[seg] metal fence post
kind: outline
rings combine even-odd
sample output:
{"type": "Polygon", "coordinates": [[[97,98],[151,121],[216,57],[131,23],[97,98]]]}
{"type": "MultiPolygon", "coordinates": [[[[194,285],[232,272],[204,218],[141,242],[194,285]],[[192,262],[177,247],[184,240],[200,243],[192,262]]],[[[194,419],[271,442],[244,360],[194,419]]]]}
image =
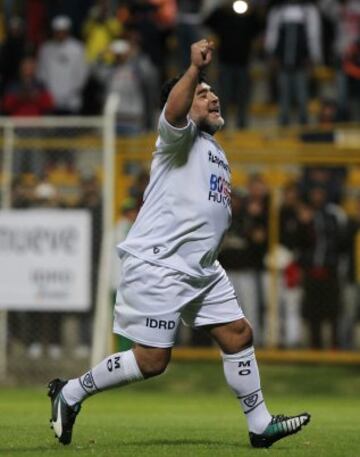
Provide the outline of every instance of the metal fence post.
{"type": "Polygon", "coordinates": [[[103,162],[103,222],[102,227],[103,233],[102,238],[100,260],[98,275],[98,283],[93,331],[93,338],[91,358],[91,364],[92,366],[99,362],[110,350],[111,342],[111,327],[110,329],[111,315],[109,303],[111,294],[110,287],[111,263],[113,243],[114,219],[114,190],[116,133],[115,126],[116,114],[119,98],[116,94],[111,94],[108,98],[105,107],[103,121],[103,145],[104,149],[103,162]]]}
{"type": "MultiPolygon", "coordinates": [[[[11,208],[11,192],[12,170],[12,165],[14,150],[14,126],[11,122],[5,123],[4,132],[3,157],[3,167],[1,193],[1,209],[4,210],[11,208]]],[[[7,318],[8,312],[5,310],[0,310],[0,381],[5,381],[7,374],[7,337],[8,331],[7,318]]]]}

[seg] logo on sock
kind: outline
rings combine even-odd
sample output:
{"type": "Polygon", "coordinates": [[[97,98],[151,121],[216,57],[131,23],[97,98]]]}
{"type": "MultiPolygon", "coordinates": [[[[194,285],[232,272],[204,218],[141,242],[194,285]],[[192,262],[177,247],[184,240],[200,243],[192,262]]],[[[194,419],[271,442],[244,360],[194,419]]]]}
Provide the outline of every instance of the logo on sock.
{"type": "Polygon", "coordinates": [[[82,384],[85,389],[85,390],[89,390],[92,391],[95,387],[91,372],[89,372],[85,374],[81,381],[82,384]]]}
{"type": "Polygon", "coordinates": [[[252,408],[257,402],[259,397],[258,394],[251,394],[251,395],[244,399],[243,401],[244,403],[247,407],[252,408]]]}

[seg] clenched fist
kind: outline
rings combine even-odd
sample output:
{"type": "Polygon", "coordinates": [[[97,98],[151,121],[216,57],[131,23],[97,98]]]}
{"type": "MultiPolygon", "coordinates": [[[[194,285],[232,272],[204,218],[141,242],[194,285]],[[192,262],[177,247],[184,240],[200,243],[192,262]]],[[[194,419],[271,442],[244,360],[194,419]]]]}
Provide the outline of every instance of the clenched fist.
{"type": "Polygon", "coordinates": [[[195,66],[201,70],[209,65],[212,59],[212,52],[214,49],[214,42],[203,39],[191,45],[191,63],[195,66]]]}

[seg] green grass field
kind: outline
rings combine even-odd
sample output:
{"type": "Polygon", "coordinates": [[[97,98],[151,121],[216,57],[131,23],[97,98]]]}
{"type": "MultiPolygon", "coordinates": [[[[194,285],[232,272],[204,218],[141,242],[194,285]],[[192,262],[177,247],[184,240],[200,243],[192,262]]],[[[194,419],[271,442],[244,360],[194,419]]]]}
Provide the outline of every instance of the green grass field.
{"type": "Polygon", "coordinates": [[[0,456],[25,456],[29,457],[66,456],[120,456],[124,457],[153,456],[159,457],[188,456],[192,457],[211,456],[227,457],[232,456],[334,457],[360,457],[360,367],[294,366],[262,365],[263,389],[271,412],[291,414],[308,410],[312,415],[312,421],[301,433],[277,443],[270,450],[249,448],[246,425],[238,403],[225,384],[220,364],[213,362],[173,363],[163,377],[115,391],[106,392],[85,402],[76,424],[72,444],[66,448],[58,444],[49,427],[49,403],[43,387],[0,388],[0,456]]]}

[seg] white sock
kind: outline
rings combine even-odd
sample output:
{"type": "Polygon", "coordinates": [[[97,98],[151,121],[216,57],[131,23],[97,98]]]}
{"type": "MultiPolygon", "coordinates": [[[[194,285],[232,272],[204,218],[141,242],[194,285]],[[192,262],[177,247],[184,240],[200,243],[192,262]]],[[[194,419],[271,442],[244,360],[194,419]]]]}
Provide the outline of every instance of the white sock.
{"type": "Polygon", "coordinates": [[[235,354],[222,354],[223,358],[224,371],[227,382],[239,399],[247,420],[249,432],[260,434],[264,431],[270,422],[272,417],[266,407],[261,389],[259,373],[253,346],[235,354]]]}
{"type": "Polygon", "coordinates": [[[132,349],[125,352],[121,352],[110,355],[89,371],[78,378],[69,380],[62,390],[62,394],[66,402],[71,406],[84,400],[89,396],[101,391],[114,387],[122,386],[136,381],[144,379],[136,360],[132,349]]]}

